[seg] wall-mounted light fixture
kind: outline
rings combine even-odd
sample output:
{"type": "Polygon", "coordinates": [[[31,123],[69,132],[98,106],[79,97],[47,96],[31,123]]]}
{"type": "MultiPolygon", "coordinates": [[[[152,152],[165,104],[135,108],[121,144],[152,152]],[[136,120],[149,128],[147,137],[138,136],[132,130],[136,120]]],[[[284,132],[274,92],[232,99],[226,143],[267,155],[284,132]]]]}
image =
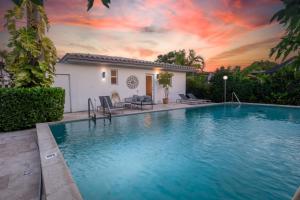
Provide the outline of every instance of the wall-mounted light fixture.
{"type": "Polygon", "coordinates": [[[159,74],[156,74],[156,78],[158,81],[159,77],[159,74]]]}
{"type": "Polygon", "coordinates": [[[102,79],[104,80],[106,76],[106,73],[104,72],[102,72],[102,79]]]}

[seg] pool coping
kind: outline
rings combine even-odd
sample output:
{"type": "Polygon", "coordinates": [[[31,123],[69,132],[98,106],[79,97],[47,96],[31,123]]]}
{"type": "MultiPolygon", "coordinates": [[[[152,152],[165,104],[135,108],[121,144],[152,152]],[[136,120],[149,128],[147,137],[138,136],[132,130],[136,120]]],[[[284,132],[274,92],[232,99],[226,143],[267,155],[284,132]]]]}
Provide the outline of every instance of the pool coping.
{"type": "MultiPolygon", "coordinates": [[[[293,108],[300,109],[300,106],[294,105],[288,105],[274,104],[258,103],[257,103],[241,102],[242,105],[258,105],[262,106],[275,107],[289,108],[293,108]]],[[[240,104],[237,102],[227,102],[229,103],[224,103],[227,104],[240,104]]]]}
{"type": "MultiPolygon", "coordinates": [[[[191,109],[205,107],[216,106],[220,105],[224,105],[223,101],[222,103],[213,103],[197,104],[193,105],[189,104],[186,104],[190,106],[188,107],[169,108],[165,108],[156,110],[140,110],[136,112],[132,113],[117,113],[112,115],[112,118],[117,117],[128,116],[132,115],[136,115],[148,113],[161,112],[176,110],[185,109],[191,109]]],[[[87,115],[86,117],[78,119],[65,120],[61,121],[48,122],[49,125],[59,124],[71,122],[83,121],[90,120],[87,115]]],[[[102,119],[107,117],[101,116],[97,116],[96,119],[102,119]]]]}
{"type": "Polygon", "coordinates": [[[58,146],[50,129],[48,123],[40,123],[36,125],[37,135],[37,139],[39,148],[40,158],[41,163],[43,187],[43,195],[46,200],[58,200],[62,199],[69,200],[69,199],[82,200],[83,199],[75,182],[72,177],[71,173],[58,146]]]}
{"type": "MultiPolygon", "coordinates": [[[[81,200],[83,199],[79,190],[76,184],[61,152],[50,129],[49,125],[72,122],[87,120],[90,120],[87,118],[82,118],[84,119],[79,119],[53,122],[36,124],[37,136],[38,143],[40,154],[43,184],[43,193],[46,200],[55,200],[66,199],[64,200],[72,199],[81,200]],[[45,158],[49,156],[52,158],[45,158]]],[[[224,103],[220,103],[200,104],[196,106],[179,108],[172,108],[157,110],[146,110],[139,112],[135,113],[117,114],[112,117],[117,117],[126,116],[149,113],[169,111],[183,109],[189,109],[221,105],[232,104],[240,104],[236,102],[230,102],[224,103]]],[[[295,108],[300,109],[300,106],[281,105],[273,104],[247,103],[242,102],[241,105],[257,105],[275,107],[295,108]]],[[[102,119],[105,117],[101,116],[96,119],[102,119]]],[[[298,194],[296,198],[298,200],[298,194]]],[[[296,195],[299,191],[294,194],[296,195]]]]}

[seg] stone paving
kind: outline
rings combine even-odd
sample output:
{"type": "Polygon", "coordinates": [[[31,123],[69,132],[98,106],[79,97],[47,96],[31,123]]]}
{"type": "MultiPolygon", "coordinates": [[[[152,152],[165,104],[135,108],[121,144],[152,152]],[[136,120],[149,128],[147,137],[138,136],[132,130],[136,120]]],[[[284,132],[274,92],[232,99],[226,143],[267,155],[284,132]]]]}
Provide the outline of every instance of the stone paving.
{"type": "Polygon", "coordinates": [[[30,129],[30,130],[10,132],[6,133],[0,133],[0,200],[32,200],[39,199],[40,189],[41,174],[40,167],[40,160],[38,147],[36,141],[36,129],[30,129]]]}
{"type": "MultiPolygon", "coordinates": [[[[216,105],[216,103],[195,104],[188,104],[174,103],[171,103],[167,104],[157,104],[153,106],[153,109],[151,109],[151,106],[144,106],[142,111],[140,108],[128,109],[124,109],[123,111],[119,111],[112,114],[114,115],[122,115],[133,114],[150,112],[159,111],[169,110],[185,108],[200,107],[212,105],[216,105]]],[[[88,112],[86,111],[82,111],[84,112],[80,112],[66,113],[65,112],[64,117],[62,121],[70,121],[77,120],[88,119],[88,112]]],[[[101,111],[100,111],[96,113],[97,115],[97,117],[103,117],[103,116],[101,111]]]]}

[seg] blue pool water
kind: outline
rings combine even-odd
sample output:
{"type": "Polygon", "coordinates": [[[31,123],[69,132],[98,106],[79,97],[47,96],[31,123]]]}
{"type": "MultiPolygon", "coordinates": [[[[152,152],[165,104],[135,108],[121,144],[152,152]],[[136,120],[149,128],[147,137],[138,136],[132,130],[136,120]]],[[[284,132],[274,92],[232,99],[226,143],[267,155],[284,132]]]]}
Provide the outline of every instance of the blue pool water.
{"type": "Polygon", "coordinates": [[[95,127],[92,122],[84,121],[53,125],[51,129],[83,197],[88,200],[101,199],[109,200],[126,199],[130,200],[189,199],[202,200],[225,199],[242,200],[246,199],[253,200],[280,200],[291,199],[300,184],[300,109],[243,105],[222,105],[195,109],[185,109],[112,118],[112,125],[103,126],[103,120],[98,120],[95,127]]]}

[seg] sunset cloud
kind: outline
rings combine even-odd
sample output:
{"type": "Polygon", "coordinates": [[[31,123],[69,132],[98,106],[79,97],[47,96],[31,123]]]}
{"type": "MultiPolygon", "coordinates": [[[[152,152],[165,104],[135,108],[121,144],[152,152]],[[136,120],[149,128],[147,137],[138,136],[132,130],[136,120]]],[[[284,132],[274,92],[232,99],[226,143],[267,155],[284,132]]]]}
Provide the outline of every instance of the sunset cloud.
{"type": "Polygon", "coordinates": [[[136,48],[126,47],[125,50],[130,52],[132,54],[138,54],[139,57],[149,57],[154,55],[158,55],[158,52],[154,51],[150,49],[144,48],[136,48]]]}
{"type": "MultiPolygon", "coordinates": [[[[136,58],[148,60],[155,60],[158,55],[169,51],[183,49],[194,49],[206,59],[207,70],[211,71],[222,65],[239,65],[243,66],[257,59],[268,59],[269,50],[282,33],[279,24],[270,24],[270,19],[275,12],[281,8],[281,2],[277,0],[179,0],[134,0],[130,1],[112,0],[109,10],[97,0],[95,6],[87,13],[86,8],[86,1],[78,0],[71,1],[46,1],[45,6],[51,25],[49,37],[54,41],[60,55],[67,52],[76,52],[95,53],[136,58]]],[[[6,10],[12,8],[13,4],[9,1],[0,1],[0,10],[2,17],[6,10]]],[[[1,48],[7,46],[8,36],[7,31],[0,28],[1,48]]],[[[0,22],[4,24],[3,16],[0,22]]]]}

